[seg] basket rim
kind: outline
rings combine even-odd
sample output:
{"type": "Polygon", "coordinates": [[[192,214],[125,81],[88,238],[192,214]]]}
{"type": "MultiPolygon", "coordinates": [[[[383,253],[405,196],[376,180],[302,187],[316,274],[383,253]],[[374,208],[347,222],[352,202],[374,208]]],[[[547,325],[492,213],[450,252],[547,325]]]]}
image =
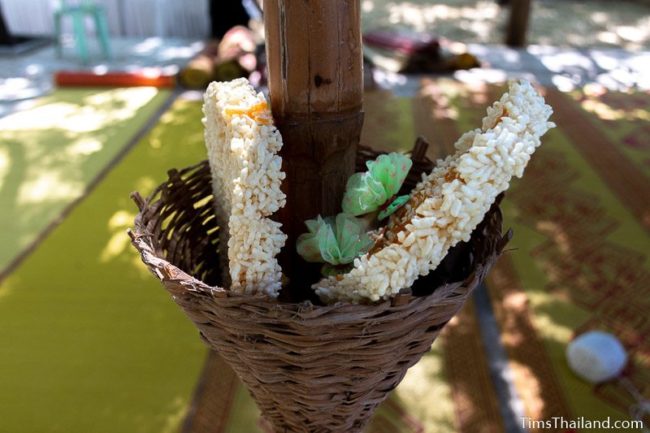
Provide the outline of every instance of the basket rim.
{"type": "Polygon", "coordinates": [[[341,301],[326,305],[315,304],[310,301],[290,302],[273,299],[263,294],[252,294],[237,293],[220,286],[212,286],[189,274],[167,260],[158,256],[153,245],[153,234],[148,231],[143,220],[143,211],[152,205],[156,205],[163,190],[171,179],[177,179],[181,175],[199,170],[207,164],[207,159],[180,170],[172,169],[168,171],[169,179],[157,186],[145,200],[138,192],[132,192],[131,197],[139,209],[134,221],[134,228],[126,229],[132,244],[140,254],[142,260],[154,276],[161,281],[167,290],[175,297],[191,295],[218,299],[228,299],[239,304],[254,304],[277,310],[285,310],[301,315],[306,314],[310,316],[324,314],[336,310],[344,311],[352,307],[356,313],[366,308],[376,314],[377,309],[390,309],[409,306],[423,300],[443,300],[454,294],[456,290],[470,282],[483,273],[485,269],[499,257],[512,236],[512,230],[500,231],[500,240],[496,248],[480,262],[475,263],[471,272],[465,279],[444,284],[428,295],[418,296],[408,293],[400,293],[388,299],[374,302],[356,303],[341,301]]]}

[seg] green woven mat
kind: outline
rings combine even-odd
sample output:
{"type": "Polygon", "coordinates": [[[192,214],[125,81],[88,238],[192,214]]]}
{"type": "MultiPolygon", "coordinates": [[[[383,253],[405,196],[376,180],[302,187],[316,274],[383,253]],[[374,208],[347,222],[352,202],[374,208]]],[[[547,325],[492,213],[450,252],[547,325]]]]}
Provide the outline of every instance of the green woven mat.
{"type": "MultiPolygon", "coordinates": [[[[126,229],[132,225],[136,210],[128,195],[136,189],[145,195],[166,178],[166,169],[191,165],[204,157],[200,104],[177,101],[156,126],[101,182],[0,286],[0,431],[16,433],[161,433],[178,431],[183,420],[205,357],[205,349],[195,329],[142,264],[129,242],[126,229]]],[[[87,123],[74,123],[80,128],[94,125],[106,130],[101,140],[126,139],[127,129],[119,123],[139,112],[131,109],[129,99],[143,93],[127,93],[130,97],[116,104],[116,112],[102,112],[100,117],[91,106],[87,123]]],[[[60,153],[41,150],[37,156],[45,161],[58,160],[60,153]]],[[[58,171],[54,179],[67,180],[63,173],[58,171]]],[[[78,173],[73,171],[69,177],[76,182],[78,173]]],[[[86,163],[97,167],[99,161],[86,163]]],[[[72,110],[68,102],[60,103],[72,110]]]]}
{"type": "Polygon", "coordinates": [[[0,119],[0,274],[58,218],[66,207],[83,195],[89,185],[111,162],[169,97],[169,92],[147,87],[143,88],[98,89],[75,89],[59,90],[40,100],[31,108],[8,115],[0,119]]]}
{"type": "MultiPolygon", "coordinates": [[[[185,166],[204,158],[199,103],[178,102],[153,130],[14,274],[0,286],[0,372],[12,372],[0,396],[0,419],[14,432],[41,431],[146,432],[179,430],[199,375],[204,352],[193,328],[132,253],[124,232],[136,211],[127,198],[129,190],[148,191],[164,179],[167,168],[185,166]]],[[[593,388],[574,378],[564,364],[563,349],[573,334],[596,327],[616,332],[634,356],[630,377],[637,385],[649,384],[645,322],[639,309],[647,308],[647,288],[640,283],[647,274],[648,237],[642,207],[631,200],[643,192],[631,191],[629,197],[620,198],[621,188],[568,132],[576,121],[588,122],[587,143],[601,143],[592,151],[612,150],[602,144],[602,138],[612,141],[613,129],[638,135],[638,124],[609,124],[589,110],[582,95],[551,95],[573,110],[555,117],[560,128],[550,133],[522,182],[514,185],[504,205],[509,225],[515,227],[515,252],[510,253],[492,276],[490,287],[520,397],[524,400],[527,414],[541,420],[553,416],[602,418],[607,415],[623,420],[629,400],[616,386],[593,388]],[[608,302],[615,298],[634,302],[608,302]]],[[[430,353],[406,375],[405,381],[377,413],[369,432],[502,432],[471,304],[449,325],[430,353]]],[[[367,98],[364,143],[387,149],[404,147],[419,133],[438,145],[429,155],[445,154],[460,132],[477,126],[486,106],[501,90],[495,87],[469,87],[442,81],[425,81],[417,98],[393,98],[378,93],[367,98]],[[386,112],[372,113],[377,106],[388,107],[386,112]],[[391,134],[380,133],[389,121],[391,134]]],[[[195,393],[194,415],[186,422],[186,432],[264,432],[268,430],[243,386],[217,357],[212,357],[202,378],[204,394],[195,393]]],[[[615,142],[619,155],[631,160],[627,177],[647,173],[644,164],[629,157],[643,152],[644,141],[615,142]]],[[[638,120],[628,110],[622,119],[638,120]]]]}

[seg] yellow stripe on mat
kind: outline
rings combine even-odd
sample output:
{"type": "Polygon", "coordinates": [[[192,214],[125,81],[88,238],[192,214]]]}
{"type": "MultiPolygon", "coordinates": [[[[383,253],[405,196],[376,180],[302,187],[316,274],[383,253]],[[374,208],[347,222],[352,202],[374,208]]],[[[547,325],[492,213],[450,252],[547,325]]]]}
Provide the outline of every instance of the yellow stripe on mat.
{"type": "Polygon", "coordinates": [[[47,432],[52,433],[176,433],[184,418],[207,351],[194,328],[140,261],[125,232],[132,224],[136,209],[128,194],[135,189],[145,194],[165,179],[168,168],[188,166],[204,158],[200,103],[178,101],[161,118],[160,122],[102,181],[0,286],[0,430],[15,433],[47,432]]]}

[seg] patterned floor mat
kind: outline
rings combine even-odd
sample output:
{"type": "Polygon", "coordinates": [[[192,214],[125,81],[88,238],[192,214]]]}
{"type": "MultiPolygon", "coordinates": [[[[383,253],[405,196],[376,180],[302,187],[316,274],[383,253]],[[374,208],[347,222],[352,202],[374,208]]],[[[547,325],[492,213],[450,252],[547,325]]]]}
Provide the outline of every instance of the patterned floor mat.
{"type": "MultiPolygon", "coordinates": [[[[569,95],[549,90],[546,99],[555,109],[554,120],[559,127],[550,132],[542,147],[533,159],[525,177],[514,184],[504,204],[506,220],[516,234],[511,246],[514,250],[500,262],[489,280],[497,315],[502,327],[502,338],[509,351],[519,390],[529,417],[548,421],[553,417],[624,420],[630,420],[629,410],[635,402],[618,381],[593,387],[576,378],[569,370],[565,361],[566,344],[574,337],[588,330],[597,329],[611,332],[621,339],[631,357],[625,375],[646,398],[650,396],[650,321],[647,313],[650,309],[650,264],[648,258],[650,251],[650,193],[648,171],[650,140],[643,132],[647,125],[650,95],[642,93],[622,94],[587,89],[569,95]]],[[[558,428],[554,431],[582,431],[577,429],[558,428]]]]}

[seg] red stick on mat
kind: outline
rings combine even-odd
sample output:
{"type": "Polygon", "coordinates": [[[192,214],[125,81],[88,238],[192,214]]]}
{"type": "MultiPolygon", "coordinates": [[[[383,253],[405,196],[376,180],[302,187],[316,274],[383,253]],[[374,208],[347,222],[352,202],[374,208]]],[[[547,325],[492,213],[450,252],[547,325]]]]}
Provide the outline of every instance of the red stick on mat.
{"type": "Polygon", "coordinates": [[[104,87],[102,86],[113,87],[150,86],[161,88],[173,88],[176,84],[175,76],[165,75],[154,75],[143,72],[112,72],[101,74],[97,74],[90,71],[60,71],[55,73],[54,78],[56,85],[62,87],[70,86],[71,87],[104,87]]]}

